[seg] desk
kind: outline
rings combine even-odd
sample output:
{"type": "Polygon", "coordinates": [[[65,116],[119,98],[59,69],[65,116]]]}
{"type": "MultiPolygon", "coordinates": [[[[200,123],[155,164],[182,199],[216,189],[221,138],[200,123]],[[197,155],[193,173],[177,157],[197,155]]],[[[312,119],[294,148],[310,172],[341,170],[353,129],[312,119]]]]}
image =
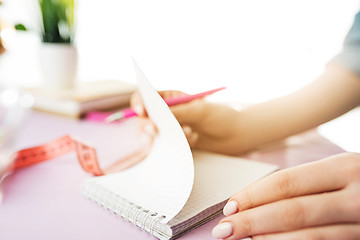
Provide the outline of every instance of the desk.
{"type": "MultiPolygon", "coordinates": [[[[95,239],[155,239],[149,234],[138,229],[133,225],[100,207],[96,205],[81,195],[79,189],[81,184],[89,175],[82,171],[76,159],[75,153],[71,153],[58,158],[20,170],[6,178],[2,185],[4,196],[3,202],[0,206],[0,225],[1,239],[11,240],[26,239],[62,239],[95,239]]],[[[106,159],[112,160],[116,157],[120,158],[136,150],[136,146],[140,140],[138,137],[130,137],[136,131],[136,119],[129,119],[119,125],[106,125],[68,119],[34,111],[29,117],[19,133],[15,148],[19,149],[41,144],[67,134],[75,135],[91,143],[97,148],[100,161],[106,159]]],[[[292,137],[281,143],[244,155],[249,158],[260,161],[277,164],[284,168],[319,159],[334,154],[344,151],[323,138],[314,131],[310,131],[299,135],[292,137]]],[[[212,239],[211,230],[223,216],[219,217],[179,238],[180,240],[201,239],[205,240],[212,239]]]]}

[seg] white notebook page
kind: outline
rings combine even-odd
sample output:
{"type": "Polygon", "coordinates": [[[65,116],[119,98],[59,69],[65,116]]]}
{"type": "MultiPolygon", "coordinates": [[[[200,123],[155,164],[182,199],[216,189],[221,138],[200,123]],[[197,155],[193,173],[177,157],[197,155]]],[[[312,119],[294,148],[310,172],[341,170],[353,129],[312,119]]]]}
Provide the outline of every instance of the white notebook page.
{"type": "MultiPolygon", "coordinates": [[[[135,62],[135,69],[138,80],[138,86],[145,104],[148,114],[157,127],[159,133],[155,140],[151,151],[144,161],[131,168],[124,171],[95,178],[90,179],[87,181],[96,181],[112,192],[129,201],[143,208],[167,217],[161,222],[166,223],[174,217],[184,206],[191,192],[194,178],[194,171],[193,160],[191,151],[181,127],[167,105],[156,91],[147,80],[135,62]]],[[[118,146],[121,147],[121,142],[118,146]]]]}
{"type": "Polygon", "coordinates": [[[275,165],[262,163],[237,157],[235,157],[202,151],[194,151],[195,176],[194,185],[189,200],[181,211],[170,223],[171,225],[175,225],[196,215],[200,212],[231,197],[233,195],[242,189],[279,168],[275,165]]]}

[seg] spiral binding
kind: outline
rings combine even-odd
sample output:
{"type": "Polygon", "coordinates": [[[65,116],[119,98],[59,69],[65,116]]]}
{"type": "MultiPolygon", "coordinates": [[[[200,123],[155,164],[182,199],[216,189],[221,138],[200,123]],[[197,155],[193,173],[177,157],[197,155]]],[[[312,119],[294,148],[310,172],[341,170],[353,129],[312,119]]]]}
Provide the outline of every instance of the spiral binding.
{"type": "Polygon", "coordinates": [[[159,216],[154,219],[153,220],[150,225],[150,229],[149,230],[151,231],[149,231],[151,235],[154,235],[154,227],[157,222],[162,218],[165,218],[165,216],[159,216]]]}
{"type": "Polygon", "coordinates": [[[135,205],[132,203],[129,204],[131,205],[127,208],[125,218],[127,221],[131,222],[130,218],[130,214],[131,210],[137,205],[135,205]]]}
{"type": "Polygon", "coordinates": [[[122,210],[121,210],[126,203],[126,201],[123,201],[122,204],[119,204],[116,209],[117,209],[116,213],[121,217],[124,217],[120,214],[122,214],[122,210]]]}
{"type": "Polygon", "coordinates": [[[145,215],[143,218],[143,220],[141,224],[139,226],[140,229],[145,229],[145,223],[148,217],[148,216],[152,214],[149,210],[146,210],[144,211],[145,215]]]}
{"type": "Polygon", "coordinates": [[[160,215],[156,212],[152,212],[124,199],[118,195],[111,192],[105,188],[95,183],[93,183],[84,185],[82,189],[82,193],[91,200],[96,203],[116,214],[125,220],[133,223],[136,227],[140,229],[148,232],[155,237],[155,233],[162,235],[165,235],[160,230],[155,231],[155,227],[158,221],[162,219],[166,218],[166,216],[160,215]],[[150,218],[152,220],[148,223],[150,218]]]}
{"type": "Polygon", "coordinates": [[[136,206],[137,210],[137,211],[134,217],[133,222],[137,228],[141,228],[137,225],[137,219],[140,213],[146,211],[140,208],[142,207],[136,206]]]}

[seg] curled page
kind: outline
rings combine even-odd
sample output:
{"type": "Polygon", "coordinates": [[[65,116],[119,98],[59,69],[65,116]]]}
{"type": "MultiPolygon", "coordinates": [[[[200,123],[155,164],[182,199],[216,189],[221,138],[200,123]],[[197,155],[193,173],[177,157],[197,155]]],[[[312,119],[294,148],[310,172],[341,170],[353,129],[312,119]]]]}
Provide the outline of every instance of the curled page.
{"type": "MultiPolygon", "coordinates": [[[[158,134],[155,138],[152,149],[147,157],[141,162],[135,166],[124,171],[90,179],[87,181],[93,181],[112,192],[132,203],[142,208],[158,214],[158,216],[165,216],[160,221],[166,223],[179,213],[187,201],[191,193],[194,180],[194,166],[192,153],[185,136],[180,125],[165,102],[157,92],[151,85],[139,68],[136,63],[134,63],[138,81],[138,86],[148,114],[150,118],[156,125],[158,130],[158,134]]],[[[121,147],[121,142],[118,146],[121,147]]]]}

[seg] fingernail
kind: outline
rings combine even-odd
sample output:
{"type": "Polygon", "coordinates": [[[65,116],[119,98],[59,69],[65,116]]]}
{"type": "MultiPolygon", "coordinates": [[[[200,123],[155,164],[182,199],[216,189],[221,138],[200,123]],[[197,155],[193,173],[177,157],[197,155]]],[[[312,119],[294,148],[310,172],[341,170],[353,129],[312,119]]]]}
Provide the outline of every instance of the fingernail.
{"type": "Polygon", "coordinates": [[[229,222],[224,222],[220,224],[216,225],[212,231],[212,235],[214,238],[221,239],[228,237],[231,235],[232,235],[233,230],[232,229],[232,224],[229,222]]]}
{"type": "Polygon", "coordinates": [[[223,210],[223,214],[226,216],[232,215],[232,214],[236,213],[238,209],[237,207],[237,203],[235,201],[231,201],[229,202],[224,206],[223,210]]]}
{"type": "Polygon", "coordinates": [[[184,126],[183,129],[185,135],[188,136],[192,133],[192,131],[191,127],[187,126],[184,126]]]}
{"type": "Polygon", "coordinates": [[[150,124],[148,124],[144,126],[144,131],[150,135],[156,135],[156,131],[154,125],[150,124]]]}
{"type": "Polygon", "coordinates": [[[192,147],[196,144],[199,138],[199,134],[197,132],[193,132],[190,138],[188,138],[189,145],[192,147]]]}
{"type": "Polygon", "coordinates": [[[137,115],[141,116],[142,114],[143,116],[144,111],[142,106],[140,105],[135,105],[133,110],[137,113],[137,115]]]}

